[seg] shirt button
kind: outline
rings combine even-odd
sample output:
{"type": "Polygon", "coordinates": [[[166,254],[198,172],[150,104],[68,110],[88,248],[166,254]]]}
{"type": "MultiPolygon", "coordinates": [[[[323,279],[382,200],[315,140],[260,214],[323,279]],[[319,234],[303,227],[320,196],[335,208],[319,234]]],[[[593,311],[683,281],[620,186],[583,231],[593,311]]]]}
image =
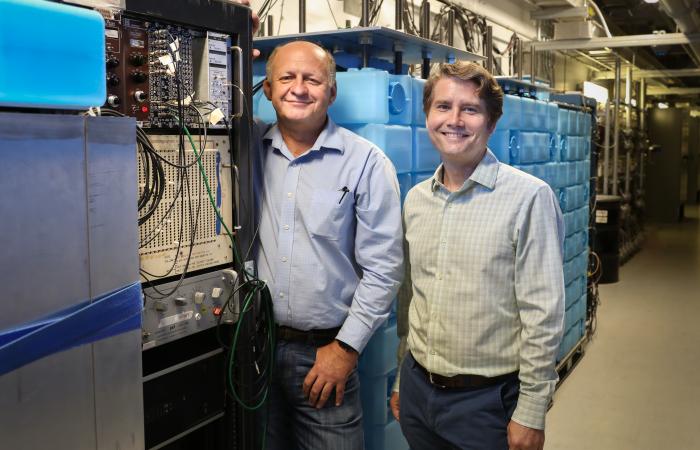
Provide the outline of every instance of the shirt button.
{"type": "Polygon", "coordinates": [[[447,241],[446,240],[442,240],[442,245],[446,245],[447,243],[447,241]]]}
{"type": "Polygon", "coordinates": [[[281,258],[282,262],[286,262],[287,261],[287,257],[283,257],[281,258]]]}
{"type": "Polygon", "coordinates": [[[288,192],[287,195],[288,198],[291,198],[292,196],[292,192],[288,192]]]}
{"type": "Polygon", "coordinates": [[[431,355],[436,355],[436,351],[434,350],[432,350],[430,351],[431,355]]]}
{"type": "Polygon", "coordinates": [[[284,298],[284,293],[282,292],[280,292],[279,295],[280,298],[284,298]]]}
{"type": "Polygon", "coordinates": [[[284,225],[284,230],[289,230],[290,226],[289,228],[289,225],[284,225]]]}

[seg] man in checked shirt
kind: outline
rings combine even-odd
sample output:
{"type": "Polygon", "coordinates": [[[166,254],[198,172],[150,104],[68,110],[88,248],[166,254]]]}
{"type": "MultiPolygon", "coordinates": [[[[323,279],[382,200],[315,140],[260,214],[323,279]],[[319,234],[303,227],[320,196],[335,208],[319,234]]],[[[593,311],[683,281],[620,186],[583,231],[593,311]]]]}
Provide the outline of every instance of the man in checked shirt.
{"type": "Polygon", "coordinates": [[[406,278],[399,292],[399,372],[390,404],[412,449],[540,450],[544,443],[545,414],[556,384],[555,358],[563,331],[564,291],[562,263],[563,221],[556,197],[546,183],[498,161],[486,144],[502,113],[503,93],[492,75],[474,63],[457,63],[440,65],[425,84],[423,104],[428,132],[443,161],[432,177],[414,187],[405,198],[404,213],[406,278]]]}

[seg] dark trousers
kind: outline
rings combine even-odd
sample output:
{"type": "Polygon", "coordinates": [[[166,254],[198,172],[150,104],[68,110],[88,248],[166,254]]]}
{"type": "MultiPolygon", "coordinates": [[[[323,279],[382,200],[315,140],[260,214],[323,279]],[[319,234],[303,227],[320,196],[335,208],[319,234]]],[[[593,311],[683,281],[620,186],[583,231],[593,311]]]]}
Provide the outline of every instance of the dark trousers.
{"type": "Polygon", "coordinates": [[[416,363],[409,351],[402,365],[400,391],[400,422],[401,428],[412,450],[458,449],[463,450],[508,450],[507,427],[516,405],[519,391],[519,381],[516,375],[504,381],[487,387],[456,389],[443,389],[431,385],[422,371],[416,367],[416,363]]]}

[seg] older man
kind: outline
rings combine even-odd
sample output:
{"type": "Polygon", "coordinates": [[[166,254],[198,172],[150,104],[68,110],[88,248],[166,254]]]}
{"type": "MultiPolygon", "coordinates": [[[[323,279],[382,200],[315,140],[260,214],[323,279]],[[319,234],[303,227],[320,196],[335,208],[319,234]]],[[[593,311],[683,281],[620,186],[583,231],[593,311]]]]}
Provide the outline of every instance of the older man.
{"type": "Polygon", "coordinates": [[[423,102],[429,136],[443,159],[434,176],[414,187],[408,194],[404,206],[407,276],[399,296],[400,373],[391,401],[392,408],[412,449],[486,449],[539,450],[543,448],[545,413],[556,385],[555,356],[562,335],[564,290],[562,262],[563,223],[556,197],[546,183],[498,161],[486,145],[502,112],[503,94],[493,77],[479,65],[459,63],[440,66],[426,83],[423,102]]]}
{"type": "Polygon", "coordinates": [[[381,150],[366,140],[336,125],[326,113],[336,96],[335,64],[331,54],[311,42],[295,41],[278,47],[269,57],[264,92],[276,110],[277,122],[262,135],[261,175],[258,179],[260,217],[259,246],[256,256],[260,278],[266,280],[272,294],[275,318],[278,324],[278,345],[268,415],[268,449],[363,449],[362,417],[356,366],[359,355],[376,329],[386,317],[403,275],[401,235],[400,198],[394,167],[381,150]]]}

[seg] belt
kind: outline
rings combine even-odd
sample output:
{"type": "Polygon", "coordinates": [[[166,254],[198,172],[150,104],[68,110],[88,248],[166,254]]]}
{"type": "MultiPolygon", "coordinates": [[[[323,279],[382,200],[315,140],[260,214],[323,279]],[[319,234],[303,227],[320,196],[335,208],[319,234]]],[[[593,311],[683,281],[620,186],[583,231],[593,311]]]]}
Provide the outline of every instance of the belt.
{"type": "Polygon", "coordinates": [[[324,346],[332,342],[335,338],[340,330],[340,328],[324,329],[300,330],[285,326],[278,326],[276,331],[278,340],[301,343],[317,347],[324,346]]]}
{"type": "Polygon", "coordinates": [[[457,375],[449,377],[430,372],[416,361],[414,357],[415,366],[425,375],[428,382],[435,387],[442,389],[479,388],[488,387],[513,378],[517,377],[518,373],[517,371],[506,374],[493,377],[488,377],[477,375],[457,375]]]}

